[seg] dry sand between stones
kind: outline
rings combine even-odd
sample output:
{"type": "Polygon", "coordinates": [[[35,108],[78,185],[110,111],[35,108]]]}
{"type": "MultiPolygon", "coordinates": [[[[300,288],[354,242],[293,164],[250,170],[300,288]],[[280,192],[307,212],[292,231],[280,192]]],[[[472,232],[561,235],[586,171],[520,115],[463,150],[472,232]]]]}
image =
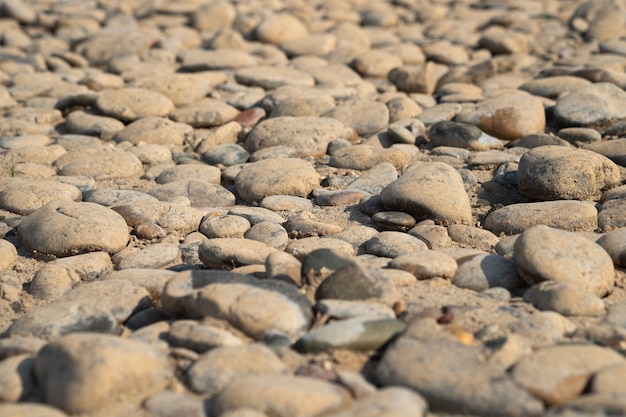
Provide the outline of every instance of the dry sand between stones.
{"type": "Polygon", "coordinates": [[[88,1],[2,0],[0,4],[0,216],[0,417],[127,416],[259,417],[616,415],[625,413],[626,267],[626,11],[619,1],[283,1],[88,1]]]}

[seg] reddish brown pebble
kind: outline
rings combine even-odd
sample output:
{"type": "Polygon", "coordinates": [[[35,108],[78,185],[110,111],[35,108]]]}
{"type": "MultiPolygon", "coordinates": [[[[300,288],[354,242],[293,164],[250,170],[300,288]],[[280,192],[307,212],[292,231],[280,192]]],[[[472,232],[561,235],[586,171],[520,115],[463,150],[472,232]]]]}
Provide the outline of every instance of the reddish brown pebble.
{"type": "Polygon", "coordinates": [[[248,109],[241,112],[234,120],[234,121],[238,123],[243,127],[252,127],[256,125],[260,120],[266,116],[266,113],[264,109],[259,107],[253,107],[248,109]]]}

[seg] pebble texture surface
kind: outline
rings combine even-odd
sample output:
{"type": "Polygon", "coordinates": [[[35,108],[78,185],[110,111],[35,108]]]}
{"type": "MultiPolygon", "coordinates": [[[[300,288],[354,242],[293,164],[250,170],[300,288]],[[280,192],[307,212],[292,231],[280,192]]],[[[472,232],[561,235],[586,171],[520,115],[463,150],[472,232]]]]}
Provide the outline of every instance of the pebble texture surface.
{"type": "Polygon", "coordinates": [[[626,4],[615,0],[402,0],[341,1],[329,0],[94,0],[88,1],[0,0],[0,417],[463,417],[607,416],[626,415],[626,184],[626,4]]]}

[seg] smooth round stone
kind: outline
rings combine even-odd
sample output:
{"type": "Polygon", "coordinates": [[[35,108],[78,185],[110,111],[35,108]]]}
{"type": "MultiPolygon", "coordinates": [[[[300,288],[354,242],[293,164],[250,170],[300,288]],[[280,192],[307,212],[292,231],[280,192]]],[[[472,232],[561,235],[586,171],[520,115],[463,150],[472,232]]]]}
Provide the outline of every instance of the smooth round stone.
{"type": "Polygon", "coordinates": [[[230,215],[215,217],[211,217],[204,219],[200,225],[199,231],[210,238],[242,238],[244,234],[251,226],[248,220],[240,216],[230,215]]]}
{"type": "Polygon", "coordinates": [[[504,142],[481,131],[478,127],[471,124],[461,123],[450,121],[441,121],[431,125],[428,131],[428,136],[434,147],[445,146],[464,148],[476,151],[483,151],[491,149],[503,149],[504,142]]]}
{"type": "Polygon", "coordinates": [[[327,314],[331,317],[337,319],[367,318],[374,319],[395,319],[395,312],[389,306],[376,302],[370,302],[343,300],[337,300],[328,299],[318,301],[315,306],[316,310],[322,313],[327,314]]]}
{"type": "Polygon", "coordinates": [[[287,232],[284,227],[279,224],[272,222],[260,222],[249,228],[244,235],[245,238],[261,242],[278,249],[284,249],[289,242],[289,237],[287,232]]]}
{"type": "Polygon", "coordinates": [[[256,67],[238,69],[235,73],[235,78],[237,82],[244,85],[261,87],[266,90],[274,89],[284,85],[311,87],[315,86],[315,81],[313,77],[306,72],[287,67],[255,66],[256,67]]]}
{"type": "Polygon", "coordinates": [[[517,94],[495,98],[487,99],[479,103],[472,109],[463,111],[455,117],[455,121],[473,124],[479,127],[483,131],[500,139],[507,140],[517,139],[530,134],[543,133],[546,122],[544,106],[541,100],[535,97],[517,94]]]}
{"type": "Polygon", "coordinates": [[[369,320],[361,318],[355,318],[334,322],[309,332],[297,341],[294,348],[301,352],[309,353],[329,351],[335,349],[346,349],[358,351],[365,351],[378,349],[386,343],[393,337],[404,330],[406,324],[396,319],[387,319],[369,320]]]}
{"type": "Polygon", "coordinates": [[[559,200],[543,202],[511,204],[493,211],[485,218],[484,228],[497,235],[503,233],[509,235],[520,233],[529,228],[541,224],[559,229],[575,232],[580,231],[594,231],[598,225],[598,212],[594,203],[585,201],[578,201],[559,200]]]}
{"type": "Polygon", "coordinates": [[[542,225],[538,225],[526,230],[519,236],[514,246],[514,257],[518,271],[522,277],[530,286],[547,280],[571,283],[601,298],[613,290],[615,276],[615,272],[612,259],[604,249],[593,241],[575,233],[555,229],[542,225]]]}
{"type": "Polygon", "coordinates": [[[359,190],[374,195],[379,194],[385,186],[389,185],[398,178],[398,172],[394,166],[388,162],[382,162],[364,172],[346,187],[347,190],[359,190]]]}
{"type": "Polygon", "coordinates": [[[585,78],[568,75],[564,75],[560,76],[553,76],[542,78],[534,79],[523,84],[518,88],[527,91],[533,95],[545,97],[553,99],[558,99],[561,94],[573,91],[591,84],[591,82],[585,78]]]}
{"type": "Polygon", "coordinates": [[[129,149],[128,152],[134,155],[146,166],[150,167],[168,165],[173,165],[172,154],[166,145],[152,144],[140,144],[129,149]]]}
{"type": "Polygon", "coordinates": [[[380,233],[367,241],[366,246],[367,253],[383,257],[394,258],[409,253],[424,251],[428,249],[427,245],[419,239],[406,233],[391,231],[386,231],[380,233]]]}
{"type": "Polygon", "coordinates": [[[309,33],[304,23],[297,17],[290,13],[283,12],[281,13],[273,13],[264,18],[256,28],[254,32],[256,39],[262,42],[277,45],[304,37],[309,33]]]}
{"type": "Polygon", "coordinates": [[[576,398],[582,393],[590,378],[600,370],[624,365],[624,358],[612,349],[591,344],[581,345],[570,345],[552,346],[538,350],[522,358],[513,368],[511,372],[512,378],[523,387],[533,392],[535,396],[543,401],[548,405],[555,405],[565,403],[576,398]]]}
{"type": "Polygon", "coordinates": [[[416,220],[431,219],[442,224],[459,223],[471,223],[471,209],[469,200],[460,174],[450,166],[442,163],[433,162],[431,163],[416,163],[407,168],[401,177],[383,189],[380,195],[382,202],[387,209],[402,211],[412,215],[416,220]],[[436,188],[437,194],[433,192],[436,188]]]}
{"type": "MultiPolygon", "coordinates": [[[[385,102],[389,112],[389,122],[392,123],[408,119],[412,119],[419,115],[422,111],[422,109],[416,102],[405,96],[400,96],[385,102]]],[[[399,126],[389,126],[388,134],[395,134],[396,141],[404,143],[415,143],[415,137],[410,130],[399,126]]]]}
{"type": "Polygon", "coordinates": [[[435,63],[431,61],[424,64],[418,65],[405,65],[397,67],[391,70],[388,75],[388,79],[396,86],[398,90],[410,93],[421,93],[430,95],[436,90],[437,84],[440,79],[448,70],[447,66],[435,63]]]}
{"type": "Polygon", "coordinates": [[[176,276],[176,272],[168,270],[158,269],[127,269],[123,270],[111,271],[101,279],[104,280],[113,280],[126,281],[138,286],[145,288],[154,299],[160,299],[162,295],[165,284],[171,279],[176,276]]]}
{"type": "Polygon", "coordinates": [[[609,231],[626,226],[626,217],[624,214],[624,208],[626,204],[624,197],[626,194],[626,187],[620,186],[605,192],[602,197],[602,202],[599,207],[598,222],[599,227],[603,230],[609,231]]]}
{"type": "Polygon", "coordinates": [[[600,394],[604,393],[611,394],[617,394],[615,393],[623,394],[624,390],[619,382],[626,371],[626,365],[622,365],[600,370],[594,377],[591,383],[591,392],[600,394]]]}
{"type": "Polygon", "coordinates": [[[222,269],[255,264],[263,264],[268,255],[276,249],[264,243],[254,240],[239,238],[224,238],[220,239],[212,239],[201,244],[199,248],[199,253],[200,259],[204,264],[208,268],[222,269]]]}
{"type": "Polygon", "coordinates": [[[297,152],[290,146],[279,145],[277,146],[273,146],[261,149],[253,153],[250,158],[250,162],[254,162],[266,159],[281,158],[294,158],[298,156],[297,152]]]}
{"type": "Polygon", "coordinates": [[[173,322],[167,337],[169,343],[172,345],[189,349],[199,353],[203,353],[212,349],[225,346],[239,346],[244,345],[242,341],[231,333],[225,330],[191,320],[177,320],[173,322]]]}
{"type": "Polygon", "coordinates": [[[141,205],[131,204],[126,204],[113,207],[114,211],[121,215],[129,226],[137,228],[141,225],[148,224],[155,224],[161,227],[165,230],[175,232],[181,236],[185,236],[192,232],[197,231],[200,223],[205,213],[205,211],[191,207],[165,202],[157,201],[155,202],[145,202],[141,205]]]}
{"type": "Polygon", "coordinates": [[[200,416],[208,413],[208,407],[200,400],[195,398],[188,394],[168,390],[164,390],[145,399],[141,407],[149,413],[157,415],[160,413],[167,415],[175,415],[200,416]]]}
{"type": "Polygon", "coordinates": [[[221,176],[219,168],[212,166],[201,164],[184,164],[164,169],[156,178],[155,181],[159,184],[166,184],[172,182],[199,181],[211,184],[220,184],[221,176]]]}
{"type": "Polygon", "coordinates": [[[311,191],[319,186],[319,175],[310,163],[303,160],[291,158],[282,158],[259,161],[245,165],[235,179],[235,184],[239,197],[243,200],[249,202],[258,202],[270,195],[293,195],[301,197],[307,197],[311,191]]]}
{"type": "Polygon", "coordinates": [[[0,194],[0,207],[6,210],[23,215],[27,215],[40,208],[46,204],[55,200],[80,201],[82,196],[80,190],[74,186],[53,180],[27,180],[11,179],[3,188],[0,194]]]}
{"type": "Polygon", "coordinates": [[[121,256],[117,265],[117,269],[122,269],[145,268],[154,269],[163,268],[171,265],[180,260],[181,256],[179,248],[175,245],[167,243],[158,243],[146,247],[136,252],[132,252],[121,256]]]}
{"type": "Polygon", "coordinates": [[[83,193],[83,202],[89,202],[96,203],[100,205],[109,207],[126,204],[140,204],[146,202],[156,202],[157,199],[143,192],[135,190],[100,189],[96,190],[91,190],[83,193]]]}
{"type": "Polygon", "coordinates": [[[447,40],[442,40],[440,41],[430,42],[423,45],[422,48],[424,54],[428,60],[448,65],[466,64],[469,60],[469,55],[466,47],[460,45],[456,45],[447,40]]]}
{"type": "Polygon", "coordinates": [[[143,166],[140,160],[133,154],[117,148],[102,147],[98,148],[80,149],[68,152],[54,161],[54,165],[58,170],[58,175],[65,176],[85,176],[90,177],[96,180],[104,180],[133,177],[143,175],[143,166]]]}
{"type": "Polygon", "coordinates": [[[29,403],[5,403],[0,409],[0,417],[67,417],[67,414],[59,410],[58,408],[49,406],[43,404],[29,403]]]}
{"type": "Polygon", "coordinates": [[[322,236],[335,234],[340,232],[344,229],[334,224],[326,223],[316,221],[314,217],[304,212],[302,215],[297,215],[289,219],[289,221],[284,225],[292,237],[299,237],[322,236]]]}
{"type": "Polygon", "coordinates": [[[136,30],[129,28],[129,30],[120,31],[102,32],[95,33],[80,42],[76,47],[75,51],[85,57],[92,65],[96,66],[100,65],[105,66],[109,64],[112,59],[127,56],[133,56],[142,53],[150,47],[152,40],[148,35],[136,30]]]}
{"type": "Polygon", "coordinates": [[[217,395],[213,404],[216,414],[221,415],[232,409],[253,408],[278,417],[286,417],[295,415],[308,416],[327,414],[346,406],[350,401],[350,395],[347,390],[337,385],[316,378],[286,375],[251,375],[236,379],[217,395]]]}
{"type": "Polygon", "coordinates": [[[460,113],[464,108],[458,103],[441,103],[424,109],[417,117],[424,125],[429,126],[441,121],[450,121],[454,119],[456,115],[460,113]]]}
{"type": "Polygon", "coordinates": [[[611,160],[615,163],[621,166],[626,166],[626,139],[615,139],[606,141],[591,143],[584,146],[584,149],[592,151],[603,155],[611,160]]]}
{"type": "Polygon", "coordinates": [[[626,266],[626,228],[621,228],[607,232],[595,242],[602,247],[610,256],[614,264],[620,266],[626,266]]]}
{"type": "Polygon", "coordinates": [[[469,168],[486,169],[494,168],[507,163],[514,163],[519,161],[520,157],[503,151],[495,150],[489,150],[477,153],[472,156],[468,164],[469,168]]]}
{"type": "Polygon", "coordinates": [[[432,224],[419,224],[408,231],[409,234],[418,238],[423,241],[427,245],[429,249],[436,250],[451,246],[452,241],[448,234],[446,227],[432,224]]]}
{"type": "Polygon", "coordinates": [[[313,55],[325,55],[333,51],[337,44],[337,38],[332,34],[313,34],[304,37],[282,43],[280,46],[283,51],[290,57],[313,55]]]}
{"type": "Polygon", "coordinates": [[[626,93],[620,88],[613,84],[605,82],[599,82],[577,89],[558,99],[554,111],[554,116],[557,123],[560,127],[578,127],[605,128],[620,121],[626,117],[626,93]]]}
{"type": "Polygon", "coordinates": [[[428,411],[428,404],[424,398],[415,391],[402,387],[387,387],[377,390],[369,396],[360,399],[347,409],[341,412],[332,414],[332,417],[355,417],[364,416],[373,410],[380,410],[381,413],[392,415],[410,415],[416,417],[423,417],[427,415],[428,411]]]}
{"type": "Polygon", "coordinates": [[[183,52],[182,57],[181,70],[186,71],[200,71],[234,69],[257,66],[259,62],[258,58],[249,52],[232,49],[211,50],[197,49],[191,49],[183,52]]]}
{"type": "Polygon", "coordinates": [[[176,107],[185,106],[199,101],[208,95],[212,91],[214,87],[227,81],[225,73],[205,71],[200,73],[177,73],[158,76],[152,76],[136,79],[130,85],[133,87],[146,89],[160,93],[167,97],[173,102],[176,107]]]}
{"type": "Polygon", "coordinates": [[[255,282],[250,280],[248,284],[226,283],[209,285],[198,292],[198,312],[203,315],[225,319],[233,326],[257,340],[262,340],[269,334],[282,334],[292,341],[303,335],[309,327],[312,318],[311,307],[307,300],[290,284],[278,281],[264,280],[265,285],[259,285],[255,282]]]}
{"type": "Polygon", "coordinates": [[[120,324],[125,322],[133,313],[148,308],[152,305],[152,300],[147,290],[140,285],[124,280],[119,280],[107,279],[109,280],[96,281],[84,284],[76,287],[64,295],[58,302],[68,302],[81,303],[86,302],[98,305],[109,310],[113,316],[120,324]]]}
{"type": "Polygon", "coordinates": [[[256,375],[286,375],[288,370],[285,364],[267,347],[261,344],[251,344],[243,346],[237,346],[217,347],[205,353],[188,369],[187,376],[190,386],[195,392],[205,395],[213,396],[225,388],[238,377],[256,375]]]}
{"type": "Polygon", "coordinates": [[[193,132],[193,128],[189,124],[179,123],[160,117],[145,117],[134,121],[119,131],[113,136],[112,140],[116,142],[129,142],[134,144],[145,143],[150,144],[173,145],[183,145],[185,138],[193,132]]]}
{"type": "Polygon", "coordinates": [[[371,49],[361,54],[354,58],[353,65],[354,69],[360,74],[365,77],[374,77],[385,78],[393,68],[402,66],[403,62],[401,58],[391,53],[381,49],[371,49]]]}
{"type": "MultiPolygon", "coordinates": [[[[544,405],[527,391],[521,388],[504,372],[485,368],[485,364],[478,350],[441,336],[440,331],[428,328],[423,330],[429,336],[407,337],[400,337],[387,348],[376,370],[377,380],[383,386],[404,386],[420,393],[428,402],[431,409],[454,413],[471,413],[475,415],[504,414],[514,414],[541,415],[544,405]],[[483,390],[488,387],[488,393],[483,390]]],[[[413,330],[410,326],[406,331],[416,334],[422,323],[413,326],[413,330]]],[[[434,326],[434,321],[424,320],[426,325],[434,326]]]]}
{"type": "Polygon", "coordinates": [[[569,147],[571,143],[559,137],[553,135],[543,134],[530,134],[532,135],[527,135],[513,142],[515,147],[519,147],[524,148],[531,149],[542,146],[547,146],[551,145],[558,146],[564,146],[569,147]]]}
{"type": "Polygon", "coordinates": [[[606,307],[603,301],[593,294],[569,283],[549,281],[544,281],[530,288],[524,295],[524,301],[528,302],[540,310],[545,310],[554,311],[565,316],[597,316],[606,313],[606,307]]]}
{"type": "Polygon", "coordinates": [[[239,115],[239,110],[219,100],[210,98],[206,98],[202,100],[181,108],[177,109],[172,112],[171,117],[174,121],[187,124],[197,128],[206,128],[223,125],[235,119],[239,115]]]}
{"type": "Polygon", "coordinates": [[[299,212],[309,210],[313,207],[311,200],[302,197],[281,195],[266,196],[260,203],[261,207],[274,211],[299,212]]]}
{"type": "Polygon", "coordinates": [[[80,280],[78,274],[66,266],[50,264],[46,264],[35,274],[31,281],[28,289],[29,293],[38,298],[48,300],[55,300],[72,289],[80,280]]]}
{"type": "Polygon", "coordinates": [[[143,398],[164,388],[173,376],[173,372],[167,356],[160,350],[147,344],[127,339],[104,335],[82,333],[65,336],[44,346],[36,357],[35,372],[38,380],[42,386],[44,398],[47,403],[72,414],[95,411],[108,404],[112,397],[119,401],[138,401],[137,397],[143,398]],[[77,384],[76,380],[82,380],[86,378],[93,382],[92,384],[77,384]]]}
{"type": "MultiPolygon", "coordinates": [[[[251,128],[255,126],[261,119],[265,118],[266,114],[265,110],[259,107],[254,107],[243,110],[234,120],[234,121],[243,127],[247,127],[251,128]]],[[[235,103],[230,103],[238,108],[235,103]]]]}
{"type": "Polygon", "coordinates": [[[346,189],[342,190],[328,191],[322,189],[318,189],[313,191],[313,196],[315,197],[315,201],[318,206],[335,206],[350,205],[358,203],[363,198],[370,195],[363,191],[346,189]]]}
{"type": "Polygon", "coordinates": [[[204,209],[218,207],[229,207],[235,204],[235,196],[225,188],[219,185],[205,183],[205,182],[191,180],[193,181],[176,181],[160,185],[146,192],[159,200],[176,203],[182,198],[186,201],[193,207],[204,209]]]}
{"type": "Polygon", "coordinates": [[[309,285],[317,286],[332,273],[344,266],[348,265],[352,261],[348,258],[334,250],[326,248],[320,248],[309,253],[302,259],[301,268],[301,277],[306,280],[309,285]]]}
{"type": "Polygon", "coordinates": [[[464,225],[452,225],[448,227],[448,234],[453,241],[459,243],[470,246],[474,248],[489,251],[499,242],[499,238],[489,231],[476,227],[464,225]]]}
{"type": "Polygon", "coordinates": [[[23,136],[17,136],[0,139],[0,147],[4,149],[15,149],[23,147],[32,146],[42,146],[42,147],[50,145],[52,141],[49,136],[43,135],[27,135],[23,136]]]}
{"type": "Polygon", "coordinates": [[[18,258],[17,254],[17,250],[15,246],[7,240],[1,239],[0,242],[0,271],[4,271],[12,268],[16,262],[18,258]]]}
{"type": "Polygon", "coordinates": [[[299,287],[302,283],[301,270],[301,262],[293,256],[285,252],[278,251],[272,253],[266,258],[265,265],[265,270],[266,278],[283,281],[293,284],[299,287]]]}
{"type": "Polygon", "coordinates": [[[556,133],[559,137],[576,146],[581,147],[587,144],[590,144],[601,141],[602,137],[601,133],[594,129],[579,127],[573,127],[569,128],[565,128],[561,129],[556,133]]]}
{"type": "Polygon", "coordinates": [[[277,117],[263,121],[253,128],[246,138],[246,147],[252,152],[269,147],[282,145],[292,147],[301,156],[319,156],[324,155],[330,142],[336,139],[355,139],[356,132],[339,121],[331,118],[303,117],[277,117]]]}
{"type": "Polygon", "coordinates": [[[15,320],[8,329],[6,333],[9,337],[35,337],[40,339],[51,340],[56,339],[64,335],[77,332],[90,332],[119,334],[122,330],[118,323],[109,310],[97,303],[57,302],[50,305],[34,308],[15,320]]]}
{"type": "Polygon", "coordinates": [[[363,144],[359,144],[337,150],[331,157],[329,164],[334,167],[361,170],[368,170],[382,163],[387,162],[391,164],[399,171],[403,171],[410,163],[412,158],[410,153],[404,149],[394,147],[390,148],[379,148],[363,144]]]}
{"type": "Polygon", "coordinates": [[[339,120],[347,126],[354,128],[358,135],[364,136],[376,133],[386,128],[389,123],[389,112],[384,103],[362,99],[360,100],[353,100],[345,101],[341,103],[331,111],[325,114],[326,117],[331,117],[339,120]]]}
{"type": "Polygon", "coordinates": [[[416,223],[415,219],[410,215],[402,212],[386,211],[376,213],[372,217],[372,221],[384,230],[395,231],[404,231],[414,226],[416,223]]]}
{"type": "Polygon", "coordinates": [[[94,203],[54,201],[44,206],[23,219],[18,228],[20,235],[27,246],[36,251],[61,257],[89,252],[101,251],[116,253],[125,247],[129,238],[128,228],[123,218],[112,210],[94,203]]]}
{"type": "Polygon", "coordinates": [[[397,296],[393,283],[387,279],[377,270],[357,262],[351,262],[341,267],[340,267],[324,280],[317,289],[315,293],[315,299],[319,301],[325,299],[356,300],[378,299],[386,304],[393,303],[397,296]]]}
{"type": "Polygon", "coordinates": [[[621,184],[619,167],[607,158],[597,153],[580,149],[573,149],[556,146],[546,146],[536,148],[524,154],[519,162],[518,175],[519,191],[523,194],[536,199],[552,200],[561,199],[598,200],[605,191],[621,184]]]}
{"type": "Polygon", "coordinates": [[[230,166],[247,162],[251,155],[241,146],[237,144],[221,144],[202,154],[202,159],[209,164],[214,165],[219,165],[230,166]]]}
{"type": "Polygon", "coordinates": [[[98,137],[106,141],[125,128],[123,123],[115,118],[111,117],[97,115],[80,110],[77,110],[70,113],[66,118],[65,122],[68,132],[81,135],[85,135],[98,137]]]}
{"type": "Polygon", "coordinates": [[[69,268],[76,272],[82,281],[93,281],[101,278],[113,269],[111,258],[107,252],[92,252],[89,253],[62,258],[49,262],[49,265],[61,265],[69,268]]]}
{"type": "Polygon", "coordinates": [[[162,94],[150,90],[139,88],[122,88],[124,89],[104,90],[96,100],[95,107],[101,114],[112,117],[122,121],[129,122],[145,117],[153,116],[158,117],[168,116],[175,108],[171,100],[162,94]]]}
{"type": "Polygon", "coordinates": [[[250,207],[241,205],[237,205],[229,210],[228,213],[230,215],[234,215],[243,217],[249,221],[253,225],[262,222],[271,222],[279,224],[283,224],[287,220],[280,215],[268,209],[261,207],[250,207]]]}
{"type": "Polygon", "coordinates": [[[459,263],[458,268],[451,282],[458,287],[470,289],[478,292],[483,291],[489,288],[500,287],[510,290],[521,288],[527,285],[518,272],[514,261],[499,255],[486,254],[473,256],[469,259],[459,263]]]}
{"type": "Polygon", "coordinates": [[[455,275],[458,267],[457,262],[451,257],[443,253],[428,250],[419,252],[400,255],[389,262],[388,267],[402,270],[410,272],[419,280],[423,280],[438,277],[450,279],[455,275]]]}
{"type": "Polygon", "coordinates": [[[319,116],[335,108],[336,102],[332,96],[323,90],[307,87],[286,85],[273,90],[266,95],[261,104],[268,112],[270,118],[277,117],[292,116],[296,117],[303,116],[319,116]]]}

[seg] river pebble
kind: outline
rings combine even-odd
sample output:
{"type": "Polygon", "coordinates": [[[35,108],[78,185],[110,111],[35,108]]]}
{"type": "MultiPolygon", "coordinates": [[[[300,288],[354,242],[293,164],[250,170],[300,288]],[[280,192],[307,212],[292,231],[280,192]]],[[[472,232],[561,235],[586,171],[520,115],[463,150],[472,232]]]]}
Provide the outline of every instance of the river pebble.
{"type": "Polygon", "coordinates": [[[600,246],[591,240],[571,232],[562,231],[541,225],[528,229],[522,233],[515,243],[514,250],[514,259],[518,270],[523,279],[531,285],[544,281],[569,282],[600,297],[612,291],[615,273],[612,260],[608,253],[600,246]],[[594,257],[587,257],[592,253],[594,257]]]}
{"type": "Polygon", "coordinates": [[[0,101],[0,416],[264,417],[377,415],[442,417],[448,415],[506,416],[608,415],[625,409],[620,387],[621,361],[586,369],[603,357],[620,357],[626,341],[622,256],[626,215],[624,172],[626,57],[625,7],[614,0],[487,2],[328,2],[225,0],[65,2],[1,0],[0,101]],[[539,357],[538,371],[525,371],[539,357]],[[550,349],[557,358],[540,359],[550,349]]]}

